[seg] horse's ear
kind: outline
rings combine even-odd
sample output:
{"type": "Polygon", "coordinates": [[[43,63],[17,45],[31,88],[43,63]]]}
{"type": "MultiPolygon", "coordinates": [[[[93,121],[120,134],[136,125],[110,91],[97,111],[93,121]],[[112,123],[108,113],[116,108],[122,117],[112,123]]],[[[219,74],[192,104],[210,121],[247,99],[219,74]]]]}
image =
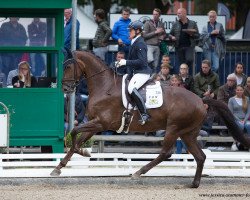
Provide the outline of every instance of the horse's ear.
{"type": "Polygon", "coordinates": [[[73,58],[73,56],[71,50],[65,47],[63,48],[62,49],[64,56],[64,60],[69,60],[67,59],[73,58]]]}

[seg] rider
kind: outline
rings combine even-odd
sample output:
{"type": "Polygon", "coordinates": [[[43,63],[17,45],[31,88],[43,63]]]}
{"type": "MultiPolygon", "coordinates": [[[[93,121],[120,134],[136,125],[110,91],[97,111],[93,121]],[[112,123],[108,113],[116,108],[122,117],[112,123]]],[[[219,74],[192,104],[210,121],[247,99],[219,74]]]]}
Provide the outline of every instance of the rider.
{"type": "Polygon", "coordinates": [[[138,91],[139,88],[150,78],[151,70],[147,62],[147,46],[141,34],[142,34],[143,27],[143,23],[139,21],[134,21],[129,24],[129,32],[130,30],[129,36],[132,41],[131,42],[131,46],[129,51],[128,60],[122,59],[117,63],[117,67],[123,66],[124,65],[128,66],[127,68],[127,72],[130,78],[131,77],[128,87],[128,91],[135,103],[139,111],[141,116],[141,120],[138,121],[143,125],[148,121],[150,117],[147,112],[144,100],[143,99],[138,91]]]}

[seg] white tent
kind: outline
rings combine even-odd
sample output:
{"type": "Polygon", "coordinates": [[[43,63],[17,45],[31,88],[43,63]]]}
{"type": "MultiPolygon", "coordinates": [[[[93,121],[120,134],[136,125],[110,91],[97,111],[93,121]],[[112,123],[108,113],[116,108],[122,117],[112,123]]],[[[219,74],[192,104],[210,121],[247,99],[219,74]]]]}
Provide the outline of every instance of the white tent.
{"type": "Polygon", "coordinates": [[[230,35],[230,39],[242,39],[243,33],[243,31],[244,27],[241,27],[238,31],[231,36],[230,35]]]}
{"type": "Polygon", "coordinates": [[[79,38],[82,39],[93,39],[95,35],[95,33],[97,29],[97,25],[94,20],[89,17],[84,13],[83,8],[78,6],[77,9],[77,19],[78,19],[80,23],[80,27],[79,38]]]}

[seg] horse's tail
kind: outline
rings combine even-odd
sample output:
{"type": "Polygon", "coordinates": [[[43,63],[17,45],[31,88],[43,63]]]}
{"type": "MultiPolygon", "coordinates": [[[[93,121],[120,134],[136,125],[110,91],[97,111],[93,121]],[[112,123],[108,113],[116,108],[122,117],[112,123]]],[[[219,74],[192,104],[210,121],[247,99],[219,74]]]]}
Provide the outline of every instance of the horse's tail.
{"type": "Polygon", "coordinates": [[[217,100],[211,99],[203,99],[203,102],[209,106],[213,107],[214,109],[223,120],[232,136],[235,140],[243,144],[244,146],[249,147],[250,147],[250,138],[247,137],[239,127],[237,124],[233,115],[226,104],[223,102],[217,100]]]}

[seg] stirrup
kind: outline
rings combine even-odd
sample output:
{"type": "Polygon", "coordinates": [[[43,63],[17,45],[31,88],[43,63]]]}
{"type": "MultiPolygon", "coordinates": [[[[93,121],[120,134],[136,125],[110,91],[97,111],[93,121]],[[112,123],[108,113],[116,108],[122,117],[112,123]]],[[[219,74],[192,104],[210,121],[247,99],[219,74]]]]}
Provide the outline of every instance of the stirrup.
{"type": "Polygon", "coordinates": [[[142,113],[141,118],[139,121],[140,124],[143,125],[149,120],[150,116],[147,114],[143,114],[142,113]]]}

